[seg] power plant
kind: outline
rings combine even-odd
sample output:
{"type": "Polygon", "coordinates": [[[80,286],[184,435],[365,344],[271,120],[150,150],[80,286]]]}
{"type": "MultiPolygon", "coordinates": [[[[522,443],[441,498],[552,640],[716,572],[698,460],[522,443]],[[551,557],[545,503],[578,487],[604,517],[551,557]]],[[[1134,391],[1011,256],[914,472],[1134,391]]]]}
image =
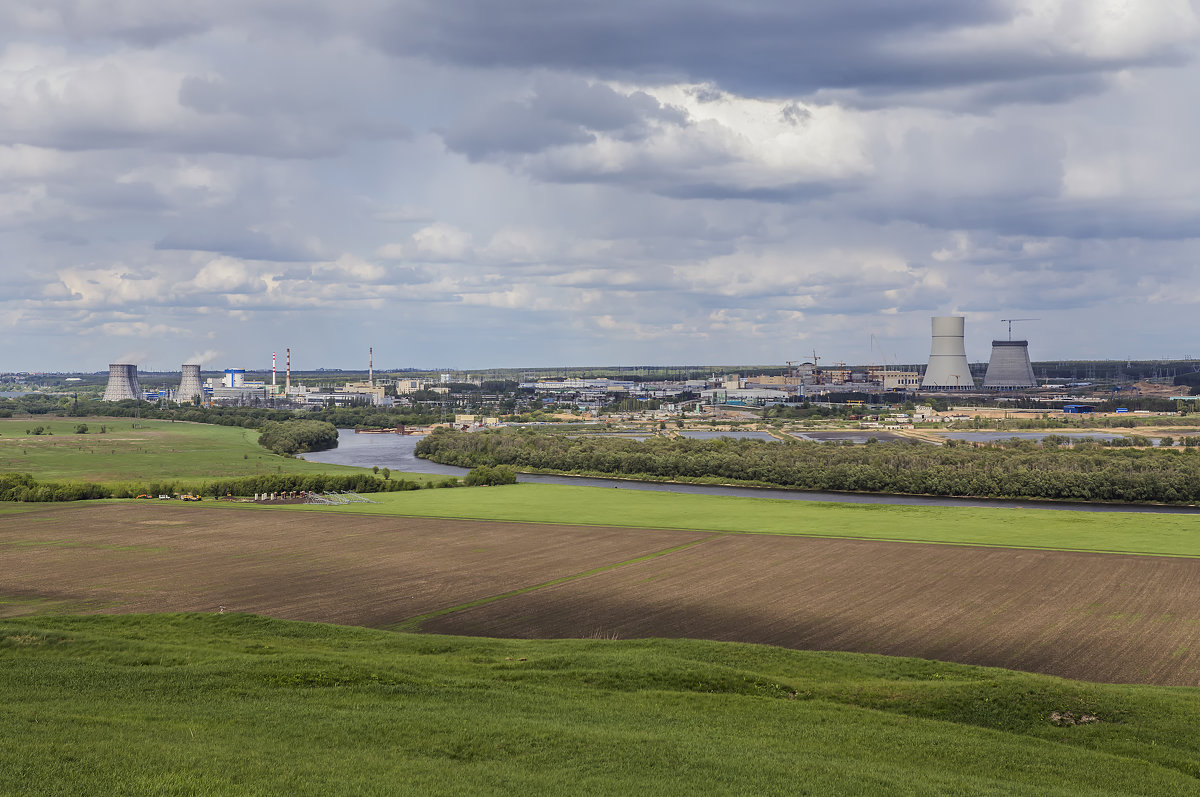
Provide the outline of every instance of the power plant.
{"type": "Polygon", "coordinates": [[[1028,340],[993,340],[991,354],[982,386],[987,389],[1019,389],[1036,387],[1037,383],[1028,353],[1028,340]]]}
{"type": "Polygon", "coordinates": [[[110,364],[109,379],[103,397],[104,401],[118,401],[130,399],[142,400],[142,393],[138,382],[137,366],[133,364],[110,364]]]}
{"type": "Polygon", "coordinates": [[[201,366],[197,364],[183,364],[182,369],[182,375],[180,385],[175,400],[180,403],[185,403],[204,398],[203,386],[201,380],[201,366]]]}
{"type": "Polygon", "coordinates": [[[1041,320],[1036,318],[1019,318],[1015,319],[1000,319],[1008,324],[1008,340],[992,340],[992,350],[983,384],[984,389],[1020,389],[1036,387],[1037,383],[1028,354],[1028,340],[1012,340],[1012,323],[1017,322],[1041,320]]]}
{"type": "Polygon", "coordinates": [[[975,386],[966,355],[964,338],[965,318],[961,316],[941,316],[932,318],[932,341],[930,358],[921,385],[921,389],[950,390],[973,390],[975,386]]]}

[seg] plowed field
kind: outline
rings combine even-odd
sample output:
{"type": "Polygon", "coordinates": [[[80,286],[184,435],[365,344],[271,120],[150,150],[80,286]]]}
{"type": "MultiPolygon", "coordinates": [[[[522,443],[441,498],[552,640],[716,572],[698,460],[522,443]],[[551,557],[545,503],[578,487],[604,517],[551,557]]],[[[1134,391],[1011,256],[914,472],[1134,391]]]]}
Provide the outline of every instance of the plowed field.
{"type": "Polygon", "coordinates": [[[1027,670],[1086,680],[1200,685],[1200,560],[1188,559],[738,535],[730,535],[662,557],[426,621],[422,630],[455,634],[518,637],[608,636],[621,638],[659,636],[767,643],[786,647],[904,655],[1027,670]]]}
{"type": "Polygon", "coordinates": [[[244,611],[285,618],[385,627],[423,616],[422,631],[516,637],[687,637],[767,643],[788,647],[893,654],[999,666],[1089,680],[1200,685],[1200,560],[1194,559],[749,535],[221,509],[166,503],[52,506],[0,517],[0,616],[52,612],[244,611]]]}
{"type": "Polygon", "coordinates": [[[663,532],[327,515],[218,509],[177,503],[131,504],[57,506],[15,516],[0,516],[0,616],[48,611],[81,613],[92,612],[235,611],[292,619],[378,627],[387,626],[413,616],[648,554],[706,536],[697,532],[663,532]]]}

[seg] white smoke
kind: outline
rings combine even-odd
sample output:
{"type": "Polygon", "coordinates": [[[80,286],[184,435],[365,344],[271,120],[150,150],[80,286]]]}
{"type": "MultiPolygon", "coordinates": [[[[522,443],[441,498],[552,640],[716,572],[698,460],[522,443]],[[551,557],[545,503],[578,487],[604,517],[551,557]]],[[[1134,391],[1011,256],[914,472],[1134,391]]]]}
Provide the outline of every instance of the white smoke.
{"type": "Polygon", "coordinates": [[[213,350],[206,350],[194,354],[184,361],[187,364],[199,364],[203,367],[204,363],[212,363],[218,360],[221,352],[213,350]]]}

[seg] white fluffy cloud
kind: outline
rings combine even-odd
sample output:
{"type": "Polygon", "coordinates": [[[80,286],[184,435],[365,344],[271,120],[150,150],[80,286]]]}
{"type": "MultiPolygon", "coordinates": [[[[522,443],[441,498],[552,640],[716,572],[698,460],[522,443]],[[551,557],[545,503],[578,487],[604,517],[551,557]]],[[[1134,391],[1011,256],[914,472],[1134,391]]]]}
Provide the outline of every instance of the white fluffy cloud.
{"type": "Polygon", "coordinates": [[[1195,221],[1200,210],[1200,172],[1193,168],[1200,123],[1190,96],[1200,71],[1192,56],[1200,31],[1194,4],[1031,0],[810,3],[689,4],[616,0],[589,9],[516,0],[498,18],[493,3],[253,1],[186,4],[140,1],[15,0],[0,9],[0,323],[13,341],[4,368],[97,368],[134,349],[161,365],[234,357],[251,368],[289,344],[309,367],[342,365],[346,351],[398,340],[392,365],[588,362],[781,362],[802,345],[851,362],[873,357],[872,332],[898,360],[925,357],[928,314],[964,311],[982,347],[1008,314],[1037,316],[1035,357],[1182,355],[1200,292],[1195,221]]]}

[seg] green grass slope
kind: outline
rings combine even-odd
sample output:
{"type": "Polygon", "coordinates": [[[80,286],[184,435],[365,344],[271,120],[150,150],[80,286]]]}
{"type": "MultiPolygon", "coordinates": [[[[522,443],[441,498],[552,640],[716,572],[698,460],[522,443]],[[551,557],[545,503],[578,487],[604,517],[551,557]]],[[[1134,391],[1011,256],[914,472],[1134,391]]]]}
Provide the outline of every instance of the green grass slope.
{"type": "Polygon", "coordinates": [[[257,444],[258,430],[214,425],[166,421],[101,418],[74,418],[66,419],[0,419],[0,472],[30,473],[39,481],[112,483],[144,480],[167,481],[182,479],[198,480],[280,473],[362,473],[360,468],[316,463],[274,455],[257,444]],[[87,434],[73,433],[79,423],[87,424],[87,434]],[[25,434],[40,426],[51,434],[25,434]]]}
{"type": "Polygon", "coordinates": [[[371,495],[376,504],[355,504],[338,507],[302,505],[270,508],[274,511],[338,512],[651,528],[710,530],[995,546],[1200,557],[1200,515],[1159,514],[1026,509],[911,506],[790,501],[783,499],[717,496],[525,483],[500,487],[429,490],[371,495]]]}
{"type": "Polygon", "coordinates": [[[160,615],[146,616],[38,618],[0,621],[0,793],[11,794],[644,794],[1194,794],[1200,792],[1199,690],[1095,685],[1004,671],[915,660],[688,641],[508,641],[423,636],[279,621],[244,615],[160,615]],[[1096,714],[1098,723],[1061,727],[1048,720],[1052,711],[1096,714]]]}

